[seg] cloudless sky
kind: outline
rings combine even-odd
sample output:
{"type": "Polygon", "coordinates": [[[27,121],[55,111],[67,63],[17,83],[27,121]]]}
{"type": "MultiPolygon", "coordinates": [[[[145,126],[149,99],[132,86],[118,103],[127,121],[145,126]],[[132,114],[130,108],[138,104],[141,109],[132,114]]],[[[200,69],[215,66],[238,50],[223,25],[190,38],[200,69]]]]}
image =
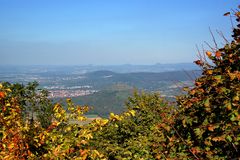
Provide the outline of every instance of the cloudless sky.
{"type": "MultiPolygon", "coordinates": [[[[122,64],[141,64],[172,63],[191,62],[195,60],[197,51],[195,45],[201,46],[206,41],[212,44],[211,36],[209,30],[209,26],[214,32],[216,29],[223,32],[227,38],[231,39],[231,25],[229,17],[224,17],[223,14],[237,8],[239,0],[136,0],[0,0],[0,64],[25,65],[81,65],[90,64],[99,65],[122,64]]],[[[220,45],[223,41],[219,40],[220,45]]]]}

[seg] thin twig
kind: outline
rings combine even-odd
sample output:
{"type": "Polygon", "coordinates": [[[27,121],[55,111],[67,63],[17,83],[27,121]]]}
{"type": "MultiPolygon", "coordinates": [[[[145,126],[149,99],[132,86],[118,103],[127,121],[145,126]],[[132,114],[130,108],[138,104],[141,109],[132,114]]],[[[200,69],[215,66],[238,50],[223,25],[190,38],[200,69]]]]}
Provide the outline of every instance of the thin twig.
{"type": "Polygon", "coordinates": [[[176,82],[178,81],[172,81],[172,83],[176,85],[178,90],[180,90],[178,91],[182,93],[180,94],[184,94],[184,93],[181,88],[183,87],[181,87],[177,84],[181,82],[180,81],[176,82]]]}
{"type": "Polygon", "coordinates": [[[238,153],[238,150],[234,143],[232,143],[233,146],[236,152],[238,153]]]}
{"type": "Polygon", "coordinates": [[[166,160],[167,158],[163,152],[161,150],[160,152],[163,156],[166,160]]]}
{"type": "Polygon", "coordinates": [[[217,50],[212,47],[211,46],[208,42],[204,41],[204,42],[212,51],[213,52],[214,52],[216,51],[217,50]]]}
{"type": "Polygon", "coordinates": [[[196,45],[196,48],[198,53],[197,57],[201,60],[202,60],[202,56],[198,47],[198,45],[196,45]]]}
{"type": "MultiPolygon", "coordinates": [[[[233,16],[229,15],[231,16],[229,16],[232,28],[233,29],[234,29],[234,25],[233,22],[232,17],[235,17],[233,16]]],[[[236,12],[238,12],[233,9],[231,9],[234,15],[236,12]]]]}
{"type": "Polygon", "coordinates": [[[200,75],[197,76],[197,75],[193,70],[191,71],[194,77],[194,80],[196,80],[200,75]]]}
{"type": "Polygon", "coordinates": [[[216,30],[216,31],[220,36],[221,37],[224,39],[227,44],[229,44],[229,42],[222,32],[223,31],[220,31],[216,30]]]}
{"type": "Polygon", "coordinates": [[[203,58],[206,63],[207,63],[207,58],[206,58],[204,46],[202,44],[202,48],[203,58]]]}
{"type": "Polygon", "coordinates": [[[191,81],[195,81],[195,77],[194,79],[186,70],[183,70],[184,72],[191,81]]]}
{"type": "Polygon", "coordinates": [[[232,21],[232,16],[228,16],[230,17],[231,26],[233,30],[234,29],[233,20],[232,21]]]}
{"type": "Polygon", "coordinates": [[[213,41],[215,45],[215,48],[218,49],[218,46],[215,38],[210,27],[209,26],[209,30],[212,37],[213,41]]]}

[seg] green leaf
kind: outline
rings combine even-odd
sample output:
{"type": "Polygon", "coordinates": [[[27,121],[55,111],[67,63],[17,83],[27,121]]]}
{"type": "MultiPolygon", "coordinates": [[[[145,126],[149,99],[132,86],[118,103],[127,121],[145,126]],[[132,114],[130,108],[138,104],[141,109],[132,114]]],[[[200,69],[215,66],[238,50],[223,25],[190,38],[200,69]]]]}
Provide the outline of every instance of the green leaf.
{"type": "Polygon", "coordinates": [[[232,137],[228,135],[226,138],[226,140],[229,140],[227,141],[232,142],[232,137]]]}
{"type": "Polygon", "coordinates": [[[209,106],[210,108],[210,105],[209,98],[207,98],[204,102],[204,106],[208,108],[209,106]]]}
{"type": "Polygon", "coordinates": [[[197,129],[194,129],[194,133],[199,137],[197,138],[201,138],[203,133],[205,132],[199,128],[195,128],[197,129]]]}

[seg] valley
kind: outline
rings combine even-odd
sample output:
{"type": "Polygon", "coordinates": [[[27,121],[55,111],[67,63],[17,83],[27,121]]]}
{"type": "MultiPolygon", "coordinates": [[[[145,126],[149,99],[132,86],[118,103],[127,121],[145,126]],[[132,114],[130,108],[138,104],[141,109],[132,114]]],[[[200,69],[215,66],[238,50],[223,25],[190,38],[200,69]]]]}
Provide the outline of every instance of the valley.
{"type": "Polygon", "coordinates": [[[9,67],[5,70],[3,66],[0,67],[0,81],[5,81],[13,83],[27,84],[28,82],[37,81],[40,88],[45,89],[49,91],[49,98],[56,102],[65,103],[65,98],[71,98],[75,104],[90,106],[89,114],[95,114],[103,117],[107,117],[112,112],[119,114],[125,110],[125,103],[128,99],[128,97],[132,95],[134,91],[157,92],[163,97],[171,101],[173,101],[175,97],[180,94],[184,94],[182,91],[182,87],[192,85],[194,80],[200,75],[200,71],[196,70],[189,70],[195,67],[186,68],[190,66],[188,65],[184,68],[179,68],[179,64],[174,65],[163,67],[160,73],[159,66],[159,65],[141,67],[137,66],[126,66],[124,65],[116,67],[107,66],[103,67],[99,67],[99,71],[94,65],[93,67],[87,66],[82,67],[78,66],[35,66],[9,67]],[[152,73],[148,68],[152,68],[152,73]],[[136,72],[130,72],[131,71],[138,71],[136,72]],[[158,70],[159,72],[154,72],[158,70]]]}

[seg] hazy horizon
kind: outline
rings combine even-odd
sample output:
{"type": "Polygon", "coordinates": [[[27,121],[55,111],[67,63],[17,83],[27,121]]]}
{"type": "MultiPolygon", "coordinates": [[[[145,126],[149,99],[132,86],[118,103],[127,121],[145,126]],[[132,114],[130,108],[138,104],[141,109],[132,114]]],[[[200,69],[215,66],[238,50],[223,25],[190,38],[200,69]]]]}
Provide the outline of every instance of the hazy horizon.
{"type": "Polygon", "coordinates": [[[184,64],[188,65],[192,65],[197,66],[194,62],[180,62],[178,63],[162,63],[146,64],[129,64],[131,63],[125,64],[0,64],[0,66],[54,66],[52,67],[57,66],[55,67],[60,66],[70,66],[68,67],[77,66],[95,66],[93,67],[102,66],[147,66],[168,65],[182,65],[180,64],[184,65],[184,64]]]}
{"type": "Polygon", "coordinates": [[[103,0],[99,1],[97,0],[81,1],[53,0],[49,1],[45,0],[38,1],[24,0],[20,1],[16,0],[0,1],[0,64],[3,65],[121,65],[125,64],[136,65],[153,65],[159,63],[163,64],[184,63],[191,63],[197,59],[197,53],[196,44],[200,46],[206,41],[213,45],[212,40],[209,30],[209,26],[213,31],[219,44],[223,42],[215,32],[217,30],[222,31],[227,38],[230,39],[231,31],[231,23],[229,17],[224,17],[223,14],[238,7],[238,1],[234,0],[225,1],[223,0],[200,1],[184,0],[180,1],[138,0],[123,0],[119,1],[103,0]]]}

